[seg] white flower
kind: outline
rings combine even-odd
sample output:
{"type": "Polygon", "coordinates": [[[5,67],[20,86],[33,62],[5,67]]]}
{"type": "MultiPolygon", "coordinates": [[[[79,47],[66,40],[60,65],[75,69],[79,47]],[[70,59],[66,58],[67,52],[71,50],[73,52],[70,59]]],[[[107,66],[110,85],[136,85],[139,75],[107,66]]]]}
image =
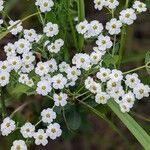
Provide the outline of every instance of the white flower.
{"type": "Polygon", "coordinates": [[[48,12],[51,11],[51,10],[54,5],[54,4],[53,0],[36,0],[36,3],[35,4],[40,7],[40,11],[44,13],[44,12],[48,12]]]}
{"type": "Polygon", "coordinates": [[[136,88],[136,87],[140,82],[140,81],[137,74],[135,73],[131,74],[126,75],[125,80],[126,78],[125,83],[125,84],[131,88],[136,88]]]}
{"type": "Polygon", "coordinates": [[[36,40],[37,36],[36,31],[34,29],[30,29],[30,30],[25,29],[24,32],[24,38],[30,42],[32,42],[36,40]]]}
{"type": "Polygon", "coordinates": [[[34,83],[32,79],[28,79],[26,82],[26,85],[30,87],[33,87],[34,85],[34,83]]]}
{"type": "Polygon", "coordinates": [[[57,138],[58,137],[60,137],[62,133],[62,129],[61,131],[60,126],[58,123],[52,123],[54,124],[50,124],[47,128],[46,132],[47,134],[50,138],[51,139],[53,140],[57,138]]]}
{"type": "Polygon", "coordinates": [[[107,83],[107,90],[110,90],[111,92],[111,90],[115,92],[116,90],[117,92],[120,87],[121,89],[121,82],[117,80],[109,80],[107,83]]]}
{"type": "Polygon", "coordinates": [[[109,7],[111,9],[115,9],[119,4],[120,3],[116,0],[105,0],[105,6],[109,7]]]}
{"type": "Polygon", "coordinates": [[[94,94],[99,93],[101,93],[101,84],[97,83],[96,83],[94,80],[89,86],[88,90],[92,93],[94,94]]]}
{"type": "Polygon", "coordinates": [[[9,83],[10,75],[8,72],[4,71],[1,71],[0,69],[0,86],[3,87],[9,83]]]}
{"type": "Polygon", "coordinates": [[[30,51],[31,47],[31,45],[29,41],[25,39],[20,39],[16,42],[15,43],[17,53],[21,54],[26,53],[28,53],[30,51]]]}
{"type": "Polygon", "coordinates": [[[123,103],[128,107],[131,109],[133,106],[135,101],[135,97],[133,93],[132,92],[128,92],[128,93],[122,96],[122,100],[121,103],[123,103]]]}
{"type": "Polygon", "coordinates": [[[87,32],[89,28],[89,25],[86,19],[85,21],[81,22],[80,23],[76,25],[76,29],[79,34],[85,34],[87,32]]]}
{"type": "Polygon", "coordinates": [[[89,38],[87,37],[92,37],[97,36],[101,33],[103,29],[103,25],[100,23],[98,22],[100,21],[95,20],[93,21],[91,21],[89,25],[89,28],[85,36],[85,37],[89,38]]]}
{"type": "Polygon", "coordinates": [[[68,69],[70,69],[70,65],[63,61],[63,63],[62,61],[60,65],[59,63],[59,71],[62,72],[67,72],[68,69]]]}
{"type": "Polygon", "coordinates": [[[39,62],[36,67],[35,69],[35,73],[40,76],[44,76],[44,75],[48,74],[49,70],[49,66],[47,62],[39,62]]]}
{"type": "Polygon", "coordinates": [[[67,104],[67,100],[68,98],[67,94],[60,92],[62,93],[56,94],[54,94],[53,97],[55,104],[55,106],[62,106],[62,107],[66,105],[67,104]]]}
{"type": "Polygon", "coordinates": [[[144,97],[148,97],[150,92],[150,87],[147,85],[145,85],[141,83],[137,84],[137,86],[133,89],[133,93],[134,93],[136,98],[140,100],[141,99],[144,97]]]}
{"type": "Polygon", "coordinates": [[[127,8],[129,9],[123,10],[120,12],[119,20],[123,23],[129,25],[133,24],[134,20],[136,20],[137,16],[136,18],[135,10],[131,8],[127,8]]]}
{"type": "Polygon", "coordinates": [[[47,46],[48,51],[52,53],[58,53],[60,50],[60,46],[54,43],[51,43],[51,44],[47,46]]]}
{"type": "Polygon", "coordinates": [[[120,33],[121,31],[120,27],[121,29],[122,25],[123,24],[119,21],[121,20],[118,20],[115,18],[112,19],[108,22],[106,24],[106,28],[109,32],[109,34],[114,35],[116,35],[120,33]]]}
{"type": "Polygon", "coordinates": [[[72,63],[76,65],[77,68],[81,68],[86,70],[90,69],[91,65],[91,63],[90,56],[87,54],[86,54],[81,53],[77,54],[73,57],[72,62],[72,63]]]}
{"type": "Polygon", "coordinates": [[[147,11],[146,4],[144,4],[144,3],[139,1],[135,1],[133,5],[133,7],[136,11],[140,13],[143,12],[147,11]]]}
{"type": "Polygon", "coordinates": [[[111,80],[117,81],[121,81],[123,78],[122,72],[119,70],[113,69],[111,72],[110,76],[109,76],[111,80]]]}
{"type": "Polygon", "coordinates": [[[49,67],[49,72],[53,73],[53,72],[57,71],[58,68],[56,60],[52,58],[51,60],[47,61],[47,63],[49,67]]]}
{"type": "Polygon", "coordinates": [[[50,75],[49,74],[45,74],[47,75],[41,77],[41,80],[45,80],[50,83],[49,84],[53,83],[52,82],[52,79],[50,75]]]}
{"type": "Polygon", "coordinates": [[[122,86],[120,86],[117,90],[113,91],[114,90],[107,90],[107,92],[110,96],[110,97],[114,99],[116,103],[120,104],[122,99],[122,97],[125,93],[125,91],[124,91],[122,86]]]}
{"type": "Polygon", "coordinates": [[[58,25],[56,24],[54,24],[50,22],[48,23],[47,23],[43,30],[43,32],[47,35],[45,36],[52,37],[58,34],[59,32],[58,25]]]}
{"type": "Polygon", "coordinates": [[[16,48],[15,44],[9,43],[8,42],[6,46],[4,46],[4,50],[6,53],[7,57],[12,56],[16,56],[16,48]]]}
{"type": "Polygon", "coordinates": [[[56,114],[52,109],[48,108],[49,109],[44,109],[41,113],[42,121],[45,123],[49,123],[53,122],[54,119],[56,119],[56,114]]]}
{"type": "Polygon", "coordinates": [[[15,56],[9,56],[11,57],[7,57],[7,61],[8,60],[12,70],[15,70],[16,72],[21,68],[22,62],[21,58],[18,56],[19,57],[15,56]]]}
{"type": "Polygon", "coordinates": [[[35,60],[35,55],[34,57],[33,52],[29,52],[27,53],[23,53],[22,58],[22,62],[25,64],[30,64],[34,62],[35,60]]]}
{"type": "Polygon", "coordinates": [[[124,103],[120,103],[119,105],[121,110],[123,113],[131,111],[130,110],[130,108],[128,107],[129,106],[124,103]]]}
{"type": "Polygon", "coordinates": [[[9,60],[4,60],[6,61],[0,61],[0,70],[3,71],[10,72],[11,71],[11,67],[8,61],[9,60]]]}
{"type": "Polygon", "coordinates": [[[110,69],[104,68],[100,68],[99,72],[96,74],[96,77],[102,81],[103,82],[105,82],[110,79],[109,74],[110,76],[111,70],[110,69]]]}
{"type": "Polygon", "coordinates": [[[64,45],[64,41],[61,39],[57,39],[57,41],[56,39],[54,43],[59,46],[62,47],[64,45]]]}
{"type": "Polygon", "coordinates": [[[29,73],[34,69],[34,65],[32,64],[22,64],[21,72],[24,73],[29,73]]]}
{"type": "Polygon", "coordinates": [[[102,33],[99,37],[98,35],[98,41],[97,39],[96,43],[98,46],[99,50],[104,51],[111,48],[113,44],[112,41],[111,41],[109,36],[103,36],[102,33]]]}
{"type": "Polygon", "coordinates": [[[100,61],[103,54],[100,52],[92,52],[90,55],[90,57],[92,64],[98,64],[100,61]]]}
{"type": "Polygon", "coordinates": [[[12,145],[11,150],[27,150],[27,146],[23,140],[17,140],[13,142],[13,147],[12,145]]]}
{"type": "Polygon", "coordinates": [[[8,117],[4,119],[2,124],[1,125],[1,132],[3,136],[8,136],[11,132],[15,130],[16,127],[15,122],[10,118],[8,117]]]}
{"type": "Polygon", "coordinates": [[[105,5],[105,0],[94,0],[95,7],[94,5],[95,9],[102,10],[102,9],[105,5]]]}
{"type": "Polygon", "coordinates": [[[45,96],[48,95],[49,91],[50,93],[52,89],[51,86],[51,84],[45,80],[41,80],[43,81],[39,81],[37,84],[37,87],[36,92],[41,95],[45,96]]]}
{"type": "Polygon", "coordinates": [[[10,30],[10,31],[13,35],[17,35],[19,33],[23,30],[23,28],[21,24],[22,24],[21,20],[17,20],[17,21],[10,20],[9,22],[10,26],[9,25],[8,30],[10,30]]]}
{"type": "Polygon", "coordinates": [[[70,86],[75,86],[76,82],[75,81],[77,80],[70,79],[65,86],[66,87],[68,88],[70,86]]]}
{"type": "Polygon", "coordinates": [[[102,48],[98,46],[97,47],[93,47],[94,52],[98,53],[103,56],[104,54],[105,56],[106,51],[100,49],[102,48]]]}
{"type": "Polygon", "coordinates": [[[107,93],[103,92],[98,93],[95,97],[95,102],[99,104],[106,104],[107,102],[110,98],[110,97],[107,93]]]}
{"type": "Polygon", "coordinates": [[[21,127],[20,131],[23,137],[26,138],[30,138],[34,136],[35,128],[35,126],[28,122],[26,124],[21,127]]]}
{"type": "Polygon", "coordinates": [[[43,145],[44,146],[48,144],[48,139],[47,141],[48,136],[47,135],[44,131],[43,129],[39,129],[38,132],[37,131],[34,135],[35,143],[37,145],[43,145]]]}
{"type": "Polygon", "coordinates": [[[63,89],[65,86],[67,82],[66,76],[65,78],[62,74],[58,74],[54,76],[53,75],[52,81],[54,90],[55,89],[63,89]]]}
{"type": "Polygon", "coordinates": [[[66,71],[67,75],[67,78],[71,80],[72,78],[72,80],[76,80],[79,78],[77,77],[81,75],[81,71],[76,67],[74,66],[70,68],[69,67],[66,71]]]}
{"type": "Polygon", "coordinates": [[[26,83],[29,79],[28,74],[20,74],[19,81],[20,83],[25,84],[26,84],[26,83]]]}
{"type": "Polygon", "coordinates": [[[89,89],[91,84],[94,82],[93,78],[89,77],[85,80],[85,85],[86,89],[89,89]]]}

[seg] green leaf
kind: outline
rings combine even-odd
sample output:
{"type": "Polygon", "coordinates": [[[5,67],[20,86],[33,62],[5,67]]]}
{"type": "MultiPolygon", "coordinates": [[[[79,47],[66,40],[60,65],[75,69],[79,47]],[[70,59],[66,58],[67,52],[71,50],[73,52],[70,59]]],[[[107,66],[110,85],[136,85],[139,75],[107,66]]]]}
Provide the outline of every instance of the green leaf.
{"type": "Polygon", "coordinates": [[[9,85],[6,87],[7,91],[11,96],[17,100],[19,100],[20,96],[24,95],[22,94],[27,94],[27,91],[31,88],[27,86],[19,83],[18,84],[14,86],[15,85],[9,85]]]}
{"type": "Polygon", "coordinates": [[[105,54],[103,58],[105,65],[106,63],[107,68],[108,67],[111,65],[114,65],[112,66],[116,65],[117,61],[118,63],[119,57],[118,55],[113,56],[110,54],[106,54],[106,56],[105,54]]]}
{"type": "Polygon", "coordinates": [[[150,150],[150,137],[142,127],[127,113],[122,113],[120,110],[118,105],[112,100],[110,100],[108,104],[108,105],[112,110],[124,124],[130,131],[144,148],[146,150],[150,150]]]}
{"type": "Polygon", "coordinates": [[[148,73],[150,74],[150,52],[149,50],[146,54],[145,59],[145,64],[148,64],[148,67],[146,67],[148,73]]]}
{"type": "Polygon", "coordinates": [[[69,112],[66,116],[66,118],[68,125],[72,130],[76,130],[79,129],[79,128],[81,124],[81,117],[77,110],[75,108],[71,111],[69,111],[69,112]]]}

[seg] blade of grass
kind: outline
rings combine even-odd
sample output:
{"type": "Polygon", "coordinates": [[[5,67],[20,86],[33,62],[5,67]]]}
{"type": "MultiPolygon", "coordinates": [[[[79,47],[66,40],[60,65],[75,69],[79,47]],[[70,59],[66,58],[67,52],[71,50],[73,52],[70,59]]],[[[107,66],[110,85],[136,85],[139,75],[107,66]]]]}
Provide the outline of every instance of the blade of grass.
{"type": "Polygon", "coordinates": [[[112,110],[124,124],[130,131],[144,148],[146,150],[150,150],[150,137],[142,127],[127,113],[122,113],[120,110],[118,105],[112,100],[110,100],[108,104],[108,105],[112,110]]]}

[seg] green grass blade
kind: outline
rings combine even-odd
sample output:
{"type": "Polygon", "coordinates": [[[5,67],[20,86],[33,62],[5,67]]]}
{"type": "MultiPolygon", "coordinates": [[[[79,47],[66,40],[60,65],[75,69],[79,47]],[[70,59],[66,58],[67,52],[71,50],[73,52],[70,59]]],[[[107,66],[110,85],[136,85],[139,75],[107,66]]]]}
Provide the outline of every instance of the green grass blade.
{"type": "Polygon", "coordinates": [[[140,125],[127,113],[122,113],[120,110],[118,105],[112,100],[110,100],[108,104],[108,105],[112,110],[124,124],[130,131],[144,148],[146,150],[150,150],[150,137],[140,125]]]}

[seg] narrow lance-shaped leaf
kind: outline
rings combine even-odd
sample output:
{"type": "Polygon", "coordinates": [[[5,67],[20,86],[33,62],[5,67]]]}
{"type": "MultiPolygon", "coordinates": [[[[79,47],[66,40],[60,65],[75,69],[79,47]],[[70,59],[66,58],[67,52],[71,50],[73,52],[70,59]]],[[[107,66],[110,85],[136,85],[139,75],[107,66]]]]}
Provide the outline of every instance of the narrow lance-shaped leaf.
{"type": "Polygon", "coordinates": [[[122,113],[116,103],[112,100],[110,100],[108,104],[108,105],[112,110],[124,124],[130,131],[144,148],[146,150],[150,150],[150,137],[140,125],[127,113],[122,113]]]}

